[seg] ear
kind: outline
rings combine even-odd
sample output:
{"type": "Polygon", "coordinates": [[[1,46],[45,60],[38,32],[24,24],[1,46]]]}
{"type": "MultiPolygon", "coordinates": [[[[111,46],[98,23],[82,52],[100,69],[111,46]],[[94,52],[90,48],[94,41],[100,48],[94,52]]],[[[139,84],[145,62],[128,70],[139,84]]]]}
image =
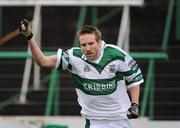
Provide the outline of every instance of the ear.
{"type": "Polygon", "coordinates": [[[101,40],[98,40],[97,42],[99,47],[101,47],[101,40]]]}

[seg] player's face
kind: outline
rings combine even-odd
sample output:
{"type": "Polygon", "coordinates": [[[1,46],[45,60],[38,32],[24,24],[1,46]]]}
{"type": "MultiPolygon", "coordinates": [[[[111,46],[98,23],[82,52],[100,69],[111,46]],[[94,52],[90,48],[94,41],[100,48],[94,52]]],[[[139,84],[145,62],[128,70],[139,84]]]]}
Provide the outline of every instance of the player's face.
{"type": "Polygon", "coordinates": [[[96,60],[100,55],[100,42],[102,41],[97,41],[95,35],[93,34],[83,34],[85,35],[81,35],[79,38],[79,40],[80,46],[83,52],[87,59],[88,60],[96,60]]]}

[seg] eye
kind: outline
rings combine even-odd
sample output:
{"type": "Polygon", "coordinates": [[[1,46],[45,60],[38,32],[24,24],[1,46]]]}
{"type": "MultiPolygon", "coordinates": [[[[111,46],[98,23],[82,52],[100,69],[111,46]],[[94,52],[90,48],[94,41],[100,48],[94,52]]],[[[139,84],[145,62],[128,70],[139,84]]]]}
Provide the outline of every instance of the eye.
{"type": "Polygon", "coordinates": [[[92,45],[95,44],[93,43],[95,42],[91,42],[87,44],[92,45]]]}
{"type": "Polygon", "coordinates": [[[82,47],[85,47],[87,45],[85,44],[81,44],[82,47]]]}

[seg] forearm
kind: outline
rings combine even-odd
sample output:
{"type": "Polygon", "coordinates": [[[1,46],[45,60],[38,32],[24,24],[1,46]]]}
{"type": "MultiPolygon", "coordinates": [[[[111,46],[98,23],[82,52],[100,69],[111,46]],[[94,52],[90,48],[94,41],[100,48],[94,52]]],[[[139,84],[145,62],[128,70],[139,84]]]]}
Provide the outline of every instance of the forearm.
{"type": "Polygon", "coordinates": [[[34,38],[33,36],[29,41],[28,39],[28,45],[30,46],[31,52],[32,54],[34,59],[39,66],[42,66],[43,62],[44,64],[45,57],[42,52],[34,38]]]}
{"type": "Polygon", "coordinates": [[[130,88],[131,102],[134,103],[139,104],[139,100],[140,90],[140,86],[138,85],[136,86],[134,86],[130,88]]]}
{"type": "Polygon", "coordinates": [[[46,56],[45,56],[39,47],[37,43],[34,38],[33,36],[29,41],[28,39],[28,43],[30,47],[31,51],[32,54],[34,59],[39,66],[47,68],[54,68],[57,60],[57,56],[56,55],[46,56]]]}
{"type": "Polygon", "coordinates": [[[30,45],[31,52],[33,56],[34,59],[39,66],[49,68],[54,68],[57,60],[57,55],[45,56],[41,50],[33,36],[32,31],[32,27],[30,21],[29,21],[25,19],[22,21],[21,22],[19,29],[21,34],[25,37],[26,37],[26,38],[28,42],[29,47],[30,45]]]}
{"type": "Polygon", "coordinates": [[[127,116],[129,119],[133,119],[134,118],[135,119],[139,117],[139,101],[140,87],[139,85],[135,86],[134,86],[130,88],[131,102],[132,102],[131,106],[128,110],[128,112],[127,116]]]}

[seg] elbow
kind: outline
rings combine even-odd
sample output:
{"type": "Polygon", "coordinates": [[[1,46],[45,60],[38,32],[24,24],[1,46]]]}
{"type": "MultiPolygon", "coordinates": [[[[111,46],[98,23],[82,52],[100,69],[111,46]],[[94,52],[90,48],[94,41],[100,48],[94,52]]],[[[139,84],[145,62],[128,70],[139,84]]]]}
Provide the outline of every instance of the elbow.
{"type": "Polygon", "coordinates": [[[35,60],[36,64],[40,67],[44,67],[44,63],[41,61],[39,61],[35,60]]]}
{"type": "Polygon", "coordinates": [[[43,63],[41,62],[36,61],[36,64],[40,67],[44,67],[43,63]]]}
{"type": "Polygon", "coordinates": [[[34,59],[36,63],[39,67],[46,67],[46,59],[44,58],[40,58],[42,59],[34,59]]]}
{"type": "Polygon", "coordinates": [[[51,62],[49,57],[43,56],[45,57],[40,58],[42,59],[35,60],[38,66],[39,66],[43,68],[54,68],[54,63],[51,62]]]}

